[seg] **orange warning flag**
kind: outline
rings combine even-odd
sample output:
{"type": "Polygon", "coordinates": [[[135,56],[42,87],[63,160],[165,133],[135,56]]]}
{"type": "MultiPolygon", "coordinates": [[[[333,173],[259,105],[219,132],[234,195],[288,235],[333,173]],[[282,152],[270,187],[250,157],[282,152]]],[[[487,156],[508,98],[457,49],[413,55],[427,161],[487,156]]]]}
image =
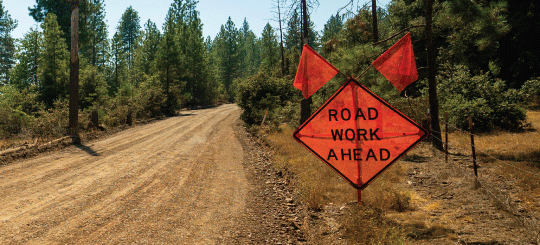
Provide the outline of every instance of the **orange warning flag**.
{"type": "Polygon", "coordinates": [[[319,89],[327,82],[335,76],[339,71],[339,70],[332,65],[316,52],[311,48],[307,45],[304,45],[301,57],[293,86],[301,90],[303,94],[304,98],[308,99],[309,97],[319,89]]]}
{"type": "Polygon", "coordinates": [[[401,92],[404,88],[418,79],[417,71],[410,34],[408,33],[372,63],[372,65],[383,75],[401,92]]]}

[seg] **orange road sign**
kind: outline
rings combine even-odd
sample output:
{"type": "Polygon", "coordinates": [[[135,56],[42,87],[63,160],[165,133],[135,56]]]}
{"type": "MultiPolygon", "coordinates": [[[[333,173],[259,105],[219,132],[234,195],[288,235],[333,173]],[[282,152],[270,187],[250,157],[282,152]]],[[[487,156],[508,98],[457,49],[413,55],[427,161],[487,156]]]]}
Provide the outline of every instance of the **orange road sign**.
{"type": "Polygon", "coordinates": [[[303,124],[294,133],[294,138],[343,177],[357,189],[363,189],[379,175],[413,147],[427,137],[428,132],[416,123],[365,87],[351,78],[303,124]]]}

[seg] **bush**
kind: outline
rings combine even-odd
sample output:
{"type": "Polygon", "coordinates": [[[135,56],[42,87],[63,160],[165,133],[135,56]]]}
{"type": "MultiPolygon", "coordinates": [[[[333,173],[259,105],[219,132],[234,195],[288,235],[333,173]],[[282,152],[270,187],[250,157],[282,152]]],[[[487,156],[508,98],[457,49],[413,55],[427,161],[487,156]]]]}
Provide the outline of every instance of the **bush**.
{"type": "Polygon", "coordinates": [[[36,123],[32,125],[32,130],[35,136],[46,138],[56,138],[68,135],[69,119],[69,102],[66,98],[62,100],[58,100],[53,103],[53,108],[40,110],[36,118],[36,123]]]}
{"type": "Polygon", "coordinates": [[[502,80],[492,79],[488,73],[472,76],[466,66],[456,65],[448,68],[442,71],[438,78],[439,84],[438,89],[440,104],[443,112],[448,112],[450,123],[462,129],[468,129],[468,117],[472,117],[476,132],[486,132],[499,129],[506,130],[517,130],[521,128],[526,118],[525,110],[516,104],[515,93],[506,90],[505,84],[502,80]]]}
{"type": "Polygon", "coordinates": [[[19,110],[13,109],[8,107],[0,106],[0,137],[5,138],[21,133],[31,125],[33,124],[34,118],[19,110]]]}
{"type": "Polygon", "coordinates": [[[284,110],[284,108],[291,108],[291,102],[299,101],[300,98],[299,93],[292,85],[292,79],[272,77],[262,73],[243,79],[236,79],[233,86],[236,90],[236,100],[238,105],[244,110],[240,118],[248,125],[259,124],[261,123],[267,111],[266,123],[276,125],[279,123],[292,120],[294,113],[288,110],[284,110]]]}
{"type": "Polygon", "coordinates": [[[536,108],[540,107],[540,77],[538,78],[526,81],[522,87],[519,91],[519,94],[520,98],[524,105],[531,107],[536,108]]]}
{"type": "Polygon", "coordinates": [[[145,76],[146,79],[141,83],[135,95],[135,100],[136,116],[140,118],[153,118],[161,115],[164,110],[165,105],[166,101],[159,81],[156,76],[145,76]]]}

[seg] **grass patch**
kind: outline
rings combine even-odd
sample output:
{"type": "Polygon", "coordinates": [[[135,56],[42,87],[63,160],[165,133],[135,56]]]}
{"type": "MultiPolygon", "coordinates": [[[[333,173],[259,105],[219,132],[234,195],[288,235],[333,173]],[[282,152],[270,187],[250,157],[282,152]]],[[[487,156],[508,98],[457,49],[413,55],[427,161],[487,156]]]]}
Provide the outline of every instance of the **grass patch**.
{"type": "MultiPolygon", "coordinates": [[[[527,193],[520,196],[523,201],[533,204],[538,202],[531,199],[531,196],[540,196],[540,111],[529,111],[527,113],[528,130],[521,132],[510,132],[500,131],[483,134],[475,135],[475,143],[477,155],[480,164],[489,164],[497,166],[497,174],[508,178],[517,180],[517,184],[527,193]]],[[[470,142],[470,136],[468,133],[456,131],[449,134],[449,141],[451,145],[457,146],[463,150],[466,154],[470,154],[471,149],[470,142]]],[[[539,209],[538,205],[531,205],[528,207],[535,210],[539,209]]]]}
{"type": "MultiPolygon", "coordinates": [[[[406,229],[402,226],[384,215],[387,211],[402,212],[411,209],[411,194],[397,188],[397,183],[403,181],[405,174],[405,169],[403,165],[396,163],[362,191],[362,205],[349,205],[342,224],[347,239],[364,244],[404,244],[410,240],[406,229]]],[[[346,181],[323,162],[294,140],[292,136],[294,131],[290,126],[282,125],[278,131],[265,134],[265,139],[275,151],[274,160],[278,168],[285,168],[296,176],[298,186],[305,202],[311,210],[319,211],[326,205],[332,203],[345,204],[357,201],[357,191],[346,181]]]]}

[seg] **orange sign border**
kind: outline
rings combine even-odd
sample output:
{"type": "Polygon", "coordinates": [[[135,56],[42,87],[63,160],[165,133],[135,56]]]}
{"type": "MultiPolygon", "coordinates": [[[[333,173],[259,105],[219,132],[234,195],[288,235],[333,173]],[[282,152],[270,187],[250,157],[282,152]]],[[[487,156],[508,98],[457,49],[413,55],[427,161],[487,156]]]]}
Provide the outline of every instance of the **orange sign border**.
{"type": "Polygon", "coordinates": [[[392,106],[387,102],[378,96],[370,90],[355,80],[350,78],[347,82],[340,87],[326,102],[297,129],[295,131],[293,134],[294,138],[307,149],[314,154],[326,164],[346,180],[355,188],[359,190],[363,190],[383,172],[391,166],[410,150],[414,147],[419,143],[428,137],[429,132],[404,114],[392,106]],[[389,108],[397,114],[401,116],[412,124],[419,128],[425,134],[421,137],[396,157],[387,165],[376,174],[364,184],[360,186],[356,184],[348,178],[338,170],[324,158],[322,156],[312,149],[297,137],[297,134],[308,124],[334,99],[351,83],[355,83],[358,87],[362,89],[375,98],[384,105],[389,108]]]}

